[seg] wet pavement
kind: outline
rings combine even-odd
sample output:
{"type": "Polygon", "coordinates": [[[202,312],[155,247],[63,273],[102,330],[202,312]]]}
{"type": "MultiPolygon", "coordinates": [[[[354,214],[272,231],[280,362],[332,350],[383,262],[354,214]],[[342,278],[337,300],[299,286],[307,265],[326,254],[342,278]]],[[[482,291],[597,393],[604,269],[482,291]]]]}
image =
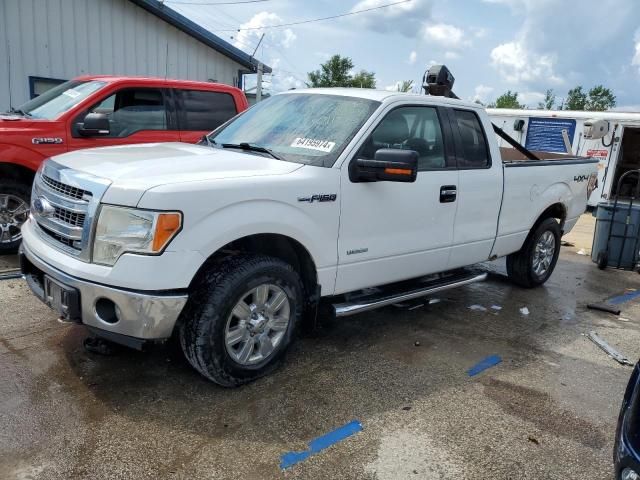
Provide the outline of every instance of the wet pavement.
{"type": "Polygon", "coordinates": [[[440,302],[411,309],[390,307],[327,325],[317,334],[299,338],[281,370],[250,385],[234,390],[221,389],[203,379],[188,366],[173,343],[144,354],[126,350],[110,358],[86,353],[81,345],[86,332],[80,327],[58,324],[55,315],[32,296],[22,280],[0,280],[0,478],[67,479],[84,478],[269,479],[273,478],[338,479],[612,479],[612,451],[617,413],[631,368],[618,364],[582,335],[593,330],[634,362],[640,355],[640,303],[624,303],[621,317],[585,309],[587,304],[640,287],[639,274],[599,269],[575,247],[566,247],[551,280],[542,288],[527,291],[510,285],[501,275],[502,262],[487,282],[440,294],[440,302]],[[308,442],[353,420],[360,420],[364,430],[284,471],[279,468],[282,453],[304,450],[308,442]],[[502,362],[472,378],[466,371],[488,355],[500,355],[502,362]],[[470,305],[482,305],[486,311],[468,309],[470,305]]]}

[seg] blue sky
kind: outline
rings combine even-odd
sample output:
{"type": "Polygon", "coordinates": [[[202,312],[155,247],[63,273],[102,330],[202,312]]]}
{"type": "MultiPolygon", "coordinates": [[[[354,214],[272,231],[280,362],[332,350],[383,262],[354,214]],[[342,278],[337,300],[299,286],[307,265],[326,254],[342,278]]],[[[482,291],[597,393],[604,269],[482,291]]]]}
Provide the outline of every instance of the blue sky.
{"type": "MultiPolygon", "coordinates": [[[[581,85],[587,88],[600,83],[613,89],[620,109],[640,111],[640,0],[412,0],[407,3],[344,18],[284,28],[265,29],[266,37],[255,56],[275,69],[269,84],[273,91],[305,86],[306,74],[335,53],[352,57],[356,67],[376,72],[377,88],[393,88],[399,80],[412,79],[419,85],[425,69],[433,63],[446,63],[456,78],[455,91],[462,98],[489,102],[508,89],[519,91],[521,102],[535,107],[547,88],[553,88],[560,100],[572,86],[581,85]]],[[[321,17],[389,4],[395,0],[317,0],[313,1],[271,0],[258,3],[219,6],[179,4],[187,0],[165,0],[166,4],[249,53],[253,51],[263,30],[232,31],[238,28],[259,27],[321,17]]],[[[192,3],[212,3],[219,0],[191,0],[192,3]]]]}

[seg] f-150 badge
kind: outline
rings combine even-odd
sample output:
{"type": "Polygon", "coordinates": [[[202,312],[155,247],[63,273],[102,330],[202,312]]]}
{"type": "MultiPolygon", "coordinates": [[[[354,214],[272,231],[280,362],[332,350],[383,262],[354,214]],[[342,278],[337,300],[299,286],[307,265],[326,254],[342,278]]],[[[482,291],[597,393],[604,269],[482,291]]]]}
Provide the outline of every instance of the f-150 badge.
{"type": "Polygon", "coordinates": [[[298,202],[306,202],[310,203],[319,202],[334,202],[337,198],[337,194],[313,194],[315,195],[304,197],[298,197],[298,202]]]}
{"type": "Polygon", "coordinates": [[[61,144],[63,143],[63,139],[59,137],[34,137],[36,138],[32,138],[32,144],[61,144]]]}

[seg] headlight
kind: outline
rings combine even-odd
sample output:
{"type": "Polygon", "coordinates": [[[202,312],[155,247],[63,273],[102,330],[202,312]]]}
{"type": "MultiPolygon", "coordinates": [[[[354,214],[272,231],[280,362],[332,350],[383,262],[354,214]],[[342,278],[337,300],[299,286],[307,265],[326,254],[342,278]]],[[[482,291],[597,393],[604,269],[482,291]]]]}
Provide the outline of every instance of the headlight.
{"type": "Polygon", "coordinates": [[[178,212],[157,212],[105,205],[101,207],[93,245],[93,262],[106,265],[112,266],[123,253],[160,254],[182,227],[182,215],[178,212]]]}

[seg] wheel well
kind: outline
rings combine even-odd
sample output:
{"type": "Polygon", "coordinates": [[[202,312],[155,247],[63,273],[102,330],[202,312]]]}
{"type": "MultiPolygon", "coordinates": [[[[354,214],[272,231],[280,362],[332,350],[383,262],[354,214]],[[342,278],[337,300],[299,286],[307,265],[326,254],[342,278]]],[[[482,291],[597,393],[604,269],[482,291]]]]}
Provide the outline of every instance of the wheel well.
{"type": "Polygon", "coordinates": [[[0,162],[0,178],[8,178],[19,182],[31,187],[32,182],[35,176],[35,172],[28,168],[17,164],[9,163],[4,163],[0,162]]]}
{"type": "Polygon", "coordinates": [[[550,206],[546,209],[541,214],[536,222],[536,225],[542,221],[548,218],[554,218],[559,221],[561,230],[563,231],[564,225],[566,218],[567,213],[566,208],[562,203],[557,203],[550,206]]]}
{"type": "Polygon", "coordinates": [[[263,254],[278,258],[284,261],[300,274],[308,298],[316,294],[317,284],[317,273],[315,264],[311,256],[305,247],[297,241],[289,237],[278,234],[256,234],[239,239],[229,243],[211,255],[198,271],[191,283],[190,287],[197,283],[205,272],[227,256],[242,253],[252,253],[263,254]]]}

